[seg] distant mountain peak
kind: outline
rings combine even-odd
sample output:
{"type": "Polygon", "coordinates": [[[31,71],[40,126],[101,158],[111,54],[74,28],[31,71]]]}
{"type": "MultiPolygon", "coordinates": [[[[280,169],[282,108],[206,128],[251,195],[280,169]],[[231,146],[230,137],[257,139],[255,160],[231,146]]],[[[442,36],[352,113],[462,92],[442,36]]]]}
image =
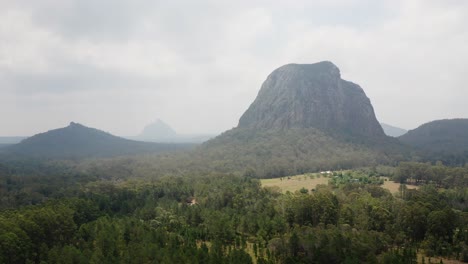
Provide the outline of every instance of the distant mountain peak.
{"type": "Polygon", "coordinates": [[[147,140],[152,140],[159,139],[163,140],[175,138],[177,137],[177,134],[175,130],[170,127],[170,126],[160,119],[156,119],[155,122],[152,123],[146,126],[141,133],[140,132],[139,138],[147,140]]]}
{"type": "Polygon", "coordinates": [[[326,131],[337,131],[358,136],[373,137],[380,137],[385,136],[383,131],[375,116],[372,105],[361,87],[356,84],[341,79],[339,68],[330,61],[324,61],[312,64],[288,64],[280,67],[272,72],[262,85],[257,97],[246,112],[240,118],[238,127],[244,128],[269,129],[314,128],[326,131]]]}
{"type": "Polygon", "coordinates": [[[64,128],[75,129],[94,129],[89,127],[88,127],[79,123],[74,122],[70,122],[68,126],[64,128]]]}
{"type": "Polygon", "coordinates": [[[386,135],[393,137],[398,137],[402,135],[403,135],[408,132],[408,131],[402,128],[401,128],[384,123],[381,123],[381,125],[386,135]]]}
{"type": "Polygon", "coordinates": [[[71,121],[67,127],[82,128],[84,128],[97,129],[95,128],[90,127],[78,122],[71,121]]]}

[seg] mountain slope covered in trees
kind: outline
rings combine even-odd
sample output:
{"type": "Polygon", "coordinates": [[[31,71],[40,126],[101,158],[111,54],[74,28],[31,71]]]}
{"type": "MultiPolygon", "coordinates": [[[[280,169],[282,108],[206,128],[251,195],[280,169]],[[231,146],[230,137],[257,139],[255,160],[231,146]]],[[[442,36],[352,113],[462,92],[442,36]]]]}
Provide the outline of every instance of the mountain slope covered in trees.
{"type": "Polygon", "coordinates": [[[253,129],[238,128],[225,132],[220,136],[204,144],[196,150],[198,157],[211,161],[212,169],[218,171],[239,171],[239,167],[249,173],[253,173],[257,177],[275,177],[314,171],[336,169],[343,169],[357,167],[364,165],[375,165],[381,163],[391,163],[397,159],[404,159],[404,155],[396,140],[392,141],[365,140],[328,133],[313,128],[305,129],[274,130],[264,131],[253,129]]]}
{"type": "Polygon", "coordinates": [[[77,123],[71,122],[69,126],[53,130],[33,136],[24,140],[17,144],[7,147],[4,151],[10,156],[20,156],[38,158],[66,159],[73,158],[110,157],[116,156],[163,152],[189,148],[192,145],[184,144],[161,144],[129,140],[114,136],[101,130],[87,127],[77,123]]]}
{"type": "Polygon", "coordinates": [[[461,165],[465,164],[468,160],[468,119],[447,119],[443,120],[438,120],[427,123],[399,137],[399,140],[404,143],[417,148],[421,150],[424,158],[435,161],[440,160],[446,164],[461,165]]]}

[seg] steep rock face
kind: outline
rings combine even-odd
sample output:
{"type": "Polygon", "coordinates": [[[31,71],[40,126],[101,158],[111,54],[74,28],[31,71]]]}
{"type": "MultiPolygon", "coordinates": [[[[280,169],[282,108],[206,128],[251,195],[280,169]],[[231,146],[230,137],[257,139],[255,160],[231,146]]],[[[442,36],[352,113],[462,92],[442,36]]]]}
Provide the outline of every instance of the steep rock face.
{"type": "Polygon", "coordinates": [[[373,108],[362,88],[355,84],[341,79],[339,69],[331,62],[326,61],[313,64],[289,64],[281,67],[272,72],[263,84],[256,99],[240,119],[238,128],[253,128],[263,130],[273,129],[308,128],[315,128],[325,131],[331,131],[366,137],[385,137],[384,133],[375,116],[373,108]]]}

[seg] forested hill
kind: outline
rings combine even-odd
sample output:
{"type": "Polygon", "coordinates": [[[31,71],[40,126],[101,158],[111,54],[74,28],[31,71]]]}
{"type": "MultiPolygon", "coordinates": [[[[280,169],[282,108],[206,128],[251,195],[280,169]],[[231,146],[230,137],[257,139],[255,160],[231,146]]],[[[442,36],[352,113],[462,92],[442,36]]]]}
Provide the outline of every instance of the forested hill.
{"type": "Polygon", "coordinates": [[[110,157],[124,155],[130,155],[150,153],[157,153],[182,149],[187,149],[193,146],[189,144],[161,144],[129,140],[118,137],[97,129],[87,127],[77,123],[71,122],[69,126],[62,128],[56,129],[30,137],[17,144],[7,147],[4,151],[9,156],[61,159],[76,158],[105,157],[110,157]]]}
{"type": "Polygon", "coordinates": [[[263,84],[256,99],[242,116],[237,127],[204,144],[198,155],[212,161],[220,169],[251,168],[259,177],[270,177],[323,169],[340,169],[380,163],[389,163],[404,158],[404,151],[397,139],[386,136],[375,116],[373,108],[363,89],[356,84],[341,79],[340,71],[333,63],[327,61],[314,64],[289,64],[281,67],[271,73],[263,84]]]}
{"type": "Polygon", "coordinates": [[[212,170],[226,172],[244,170],[249,176],[267,178],[324,170],[353,168],[365,165],[392,164],[396,160],[404,160],[406,153],[396,141],[366,141],[350,137],[344,137],[338,134],[329,134],[314,128],[304,129],[295,128],[284,131],[276,130],[264,131],[253,129],[238,128],[225,132],[220,136],[203,144],[197,151],[197,157],[211,161],[212,170]]]}
{"type": "Polygon", "coordinates": [[[447,164],[453,164],[462,165],[468,161],[468,119],[444,119],[430,122],[422,125],[414,130],[410,130],[407,134],[399,137],[399,140],[404,143],[423,150],[426,158],[443,161],[447,164]]]}

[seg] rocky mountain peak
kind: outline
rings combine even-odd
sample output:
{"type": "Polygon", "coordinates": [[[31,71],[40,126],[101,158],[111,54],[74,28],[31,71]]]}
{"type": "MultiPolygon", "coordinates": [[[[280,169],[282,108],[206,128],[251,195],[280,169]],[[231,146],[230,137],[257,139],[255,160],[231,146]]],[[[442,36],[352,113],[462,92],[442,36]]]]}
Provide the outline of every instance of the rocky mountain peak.
{"type": "Polygon", "coordinates": [[[287,64],[275,70],[270,74],[262,85],[257,97],[240,119],[238,127],[264,129],[316,128],[325,131],[331,131],[366,137],[380,137],[385,135],[375,116],[373,108],[362,88],[358,85],[341,79],[339,68],[329,61],[324,61],[319,63],[309,64],[287,64]]]}
{"type": "Polygon", "coordinates": [[[82,128],[86,128],[86,127],[79,123],[73,122],[73,121],[69,124],[68,128],[75,129],[82,128]]]}
{"type": "Polygon", "coordinates": [[[337,79],[341,78],[340,70],[336,65],[329,61],[323,61],[318,63],[310,64],[297,64],[295,63],[287,64],[275,70],[271,75],[282,74],[287,74],[296,75],[309,74],[313,71],[316,75],[320,75],[323,77],[327,76],[332,79],[337,79]]]}

